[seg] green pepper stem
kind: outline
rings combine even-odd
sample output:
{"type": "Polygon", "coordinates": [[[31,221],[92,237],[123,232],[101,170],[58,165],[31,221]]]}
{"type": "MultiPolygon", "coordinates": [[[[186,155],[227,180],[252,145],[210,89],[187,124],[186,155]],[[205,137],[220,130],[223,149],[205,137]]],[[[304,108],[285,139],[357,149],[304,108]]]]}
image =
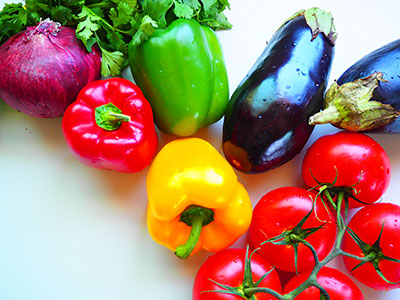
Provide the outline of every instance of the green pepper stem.
{"type": "Polygon", "coordinates": [[[205,216],[201,214],[197,215],[192,217],[191,231],[188,239],[185,244],[178,246],[175,251],[176,256],[180,258],[181,259],[185,259],[189,257],[189,256],[192,252],[197,244],[198,241],[201,233],[205,216]]]}

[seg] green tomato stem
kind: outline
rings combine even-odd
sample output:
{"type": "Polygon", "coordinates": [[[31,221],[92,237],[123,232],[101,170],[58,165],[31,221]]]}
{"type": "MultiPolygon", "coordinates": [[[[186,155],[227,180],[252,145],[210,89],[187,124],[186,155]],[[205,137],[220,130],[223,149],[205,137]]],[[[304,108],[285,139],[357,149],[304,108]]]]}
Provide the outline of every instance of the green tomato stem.
{"type": "MultiPolygon", "coordinates": [[[[340,239],[342,238],[345,232],[346,225],[341,215],[341,210],[343,202],[344,194],[344,192],[340,191],[337,197],[337,205],[336,209],[337,217],[337,224],[341,230],[340,233],[342,235],[340,239]]],[[[341,240],[340,241],[341,243],[341,240]]]]}
{"type": "Polygon", "coordinates": [[[315,264],[311,273],[306,281],[288,294],[282,295],[280,297],[274,296],[280,300],[290,300],[294,299],[302,292],[309,287],[314,286],[320,289],[321,293],[325,298],[325,299],[329,300],[330,298],[326,291],[322,286],[318,284],[317,279],[317,275],[323,266],[324,266],[338,256],[344,253],[340,248],[346,228],[343,218],[340,213],[344,195],[344,191],[339,193],[337,199],[337,203],[335,203],[330,195],[328,190],[324,190],[323,193],[325,195],[329,202],[336,211],[337,215],[337,220],[338,228],[337,237],[332,251],[324,260],[320,261],[317,253],[313,246],[305,240],[301,241],[304,245],[308,247],[312,253],[313,257],[315,261],[315,264]]]}
{"type": "Polygon", "coordinates": [[[374,257],[375,253],[361,257],[348,253],[344,252],[341,248],[342,241],[347,229],[346,222],[341,213],[342,206],[344,201],[345,191],[341,191],[337,194],[336,203],[333,199],[330,194],[328,189],[322,187],[320,191],[325,197],[329,203],[336,211],[337,235],[333,249],[330,254],[326,256],[323,260],[319,260],[317,251],[314,248],[309,242],[296,235],[290,237],[303,244],[311,250],[315,263],[315,264],[307,280],[290,292],[283,295],[275,291],[268,288],[255,286],[244,288],[243,291],[246,295],[250,295],[255,297],[255,294],[260,293],[266,293],[270,294],[279,300],[292,300],[309,287],[313,286],[319,289],[321,294],[321,299],[329,300],[330,297],[326,290],[317,282],[317,275],[323,267],[335,258],[341,255],[350,257],[362,261],[371,261],[374,257]]]}
{"type": "Polygon", "coordinates": [[[337,206],[335,202],[333,200],[328,190],[326,188],[323,192],[323,195],[327,198],[329,202],[335,210],[335,211],[337,210],[337,206]]]}
{"type": "Polygon", "coordinates": [[[280,300],[284,300],[289,299],[283,295],[279,293],[274,290],[268,288],[262,287],[249,287],[251,288],[246,288],[245,287],[244,292],[247,296],[247,294],[254,295],[258,293],[266,293],[270,294],[280,300]]]}
{"type": "Polygon", "coordinates": [[[377,256],[373,253],[366,256],[359,256],[349,253],[342,251],[338,251],[338,254],[344,256],[348,256],[346,257],[352,258],[356,260],[362,261],[366,261],[367,262],[376,257],[377,256]]]}

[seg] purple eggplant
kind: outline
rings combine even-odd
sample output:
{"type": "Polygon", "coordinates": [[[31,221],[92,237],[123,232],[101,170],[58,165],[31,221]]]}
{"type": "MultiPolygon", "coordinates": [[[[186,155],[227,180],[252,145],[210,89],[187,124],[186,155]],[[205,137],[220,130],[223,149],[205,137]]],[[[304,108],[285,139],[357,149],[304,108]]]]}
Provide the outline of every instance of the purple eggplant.
{"type": "Polygon", "coordinates": [[[231,98],[225,115],[223,127],[223,149],[226,159],[238,170],[245,173],[260,173],[279,166],[287,162],[299,153],[306,143],[314,127],[308,124],[309,117],[321,109],[324,94],[327,84],[334,52],[334,45],[336,37],[332,15],[318,8],[299,11],[281,26],[270,40],[263,52],[249,72],[234,92],[231,98]]]}
{"type": "Polygon", "coordinates": [[[330,123],[337,127],[352,131],[367,131],[373,133],[400,133],[400,120],[398,117],[400,113],[400,39],[392,42],[366,55],[354,64],[342,74],[339,78],[328,90],[325,97],[324,104],[325,109],[310,118],[310,124],[319,124],[330,123]]]}

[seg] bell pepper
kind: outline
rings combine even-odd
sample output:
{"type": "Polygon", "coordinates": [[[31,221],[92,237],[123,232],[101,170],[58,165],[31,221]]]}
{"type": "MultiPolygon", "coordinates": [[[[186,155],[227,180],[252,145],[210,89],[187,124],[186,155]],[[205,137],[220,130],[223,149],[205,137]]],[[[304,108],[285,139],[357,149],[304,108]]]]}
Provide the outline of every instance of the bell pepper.
{"type": "Polygon", "coordinates": [[[200,24],[196,20],[176,19],[165,29],[157,29],[153,35],[146,41],[138,46],[130,44],[128,53],[131,71],[136,84],[140,87],[152,106],[157,126],[165,133],[181,136],[189,136],[195,133],[199,128],[207,126],[219,120],[225,112],[229,98],[229,92],[228,79],[221,46],[214,31],[208,27],[200,24]]]}
{"type": "Polygon", "coordinates": [[[138,86],[128,80],[121,78],[111,78],[109,79],[95,81],[85,86],[78,95],[76,100],[65,111],[62,122],[62,128],[67,144],[78,160],[89,166],[104,169],[110,169],[122,172],[138,172],[150,164],[158,145],[158,139],[155,129],[151,107],[138,86]]]}
{"type": "Polygon", "coordinates": [[[184,259],[202,249],[212,252],[216,252],[230,246],[242,235],[246,232],[250,224],[252,215],[252,205],[248,194],[243,185],[239,182],[233,169],[214,147],[204,140],[199,138],[185,138],[171,141],[160,150],[150,166],[146,181],[148,201],[147,218],[148,231],[154,240],[164,246],[174,251],[178,257],[184,259]]]}

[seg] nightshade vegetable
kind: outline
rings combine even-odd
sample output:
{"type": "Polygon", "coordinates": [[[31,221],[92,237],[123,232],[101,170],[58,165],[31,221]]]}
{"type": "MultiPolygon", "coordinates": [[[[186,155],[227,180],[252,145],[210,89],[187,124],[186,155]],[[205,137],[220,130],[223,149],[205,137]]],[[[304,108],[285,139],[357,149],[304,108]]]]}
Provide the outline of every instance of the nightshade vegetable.
{"type": "Polygon", "coordinates": [[[332,17],[330,13],[317,8],[299,11],[278,29],[253,67],[235,91],[228,105],[223,127],[223,149],[226,157],[231,164],[240,171],[247,173],[257,173],[266,171],[284,164],[298,154],[307,141],[313,129],[308,123],[308,119],[311,115],[320,110],[333,58],[336,35],[332,17]]]}
{"type": "Polygon", "coordinates": [[[196,275],[193,286],[192,300],[277,300],[277,298],[267,293],[263,293],[251,292],[252,289],[260,287],[268,288],[281,294],[282,290],[280,279],[278,273],[269,262],[261,257],[258,253],[252,252],[250,255],[248,249],[229,248],[218,252],[209,257],[201,266],[196,275]]]}
{"type": "Polygon", "coordinates": [[[229,99],[228,79],[221,46],[213,30],[206,26],[201,25],[195,20],[178,19],[174,21],[165,29],[159,29],[146,41],[138,46],[130,43],[129,58],[132,74],[135,81],[151,104],[153,109],[156,124],[165,133],[183,136],[190,136],[202,127],[205,127],[219,120],[225,112],[229,99]]]}
{"type": "Polygon", "coordinates": [[[17,110],[26,114],[37,117],[49,118],[62,116],[65,110],[76,98],[79,92],[86,84],[100,78],[101,57],[97,47],[92,47],[92,52],[88,52],[80,40],[76,38],[74,29],[64,26],[47,19],[38,23],[36,27],[29,27],[24,31],[13,36],[0,46],[0,98],[17,110]]]}
{"type": "Polygon", "coordinates": [[[158,152],[149,169],[146,180],[148,201],[147,220],[148,230],[152,238],[160,244],[174,251],[177,257],[184,259],[202,249],[213,252],[217,252],[231,245],[248,230],[252,216],[252,205],[248,194],[245,188],[239,181],[233,169],[214,147],[205,140],[198,138],[175,139],[168,143],[158,152]]]}
{"type": "MultiPolygon", "coordinates": [[[[326,291],[330,297],[330,300],[364,300],[364,297],[359,287],[347,276],[339,270],[326,266],[321,268],[317,275],[317,281],[326,291]]],[[[284,289],[284,294],[288,293],[301,284],[310,276],[311,272],[303,272],[291,278],[285,286],[284,289]]],[[[321,291],[316,287],[313,286],[306,289],[295,298],[297,300],[317,300],[326,299],[321,295],[321,291]]]]}
{"type": "Polygon", "coordinates": [[[341,75],[339,79],[328,89],[324,102],[325,109],[310,118],[310,124],[319,124],[330,123],[337,127],[352,131],[363,131],[377,129],[373,132],[392,133],[400,133],[400,119],[396,118],[400,115],[400,38],[368,54],[355,63],[341,75]]]}
{"type": "Polygon", "coordinates": [[[358,280],[367,286],[376,290],[388,290],[400,288],[400,230],[398,223],[400,216],[400,206],[393,203],[377,203],[362,208],[354,215],[348,224],[348,228],[343,240],[342,247],[343,251],[360,257],[362,260],[353,257],[343,256],[344,267],[358,280]]]}
{"type": "Polygon", "coordinates": [[[297,187],[286,186],[274,189],[268,192],[258,201],[253,210],[253,215],[251,224],[249,230],[249,237],[253,246],[259,249],[258,254],[260,255],[278,269],[290,272],[298,272],[312,269],[315,263],[315,259],[310,249],[298,240],[306,240],[314,248],[320,260],[324,259],[330,252],[335,242],[336,234],[336,229],[334,216],[327,211],[326,207],[319,197],[313,192],[297,187]],[[279,236],[280,243],[265,243],[265,241],[276,236],[279,236]],[[306,221],[301,224],[301,220],[307,216],[306,221]]]}
{"type": "Polygon", "coordinates": [[[378,201],[387,190],[389,186],[391,178],[391,166],[389,158],[384,148],[377,142],[369,136],[362,133],[343,131],[337,133],[325,135],[317,139],[307,150],[303,158],[302,167],[302,177],[306,186],[313,188],[322,183],[326,185],[332,195],[337,196],[343,193],[344,201],[349,208],[355,208],[371,204],[378,201]]]}
{"type": "Polygon", "coordinates": [[[90,83],[81,90],[76,100],[66,109],[62,122],[62,130],[68,146],[75,157],[83,163],[89,166],[101,169],[108,169],[128,173],[141,171],[151,162],[158,146],[158,139],[155,129],[151,107],[139,88],[133,83],[126,79],[115,77],[90,83]]]}

